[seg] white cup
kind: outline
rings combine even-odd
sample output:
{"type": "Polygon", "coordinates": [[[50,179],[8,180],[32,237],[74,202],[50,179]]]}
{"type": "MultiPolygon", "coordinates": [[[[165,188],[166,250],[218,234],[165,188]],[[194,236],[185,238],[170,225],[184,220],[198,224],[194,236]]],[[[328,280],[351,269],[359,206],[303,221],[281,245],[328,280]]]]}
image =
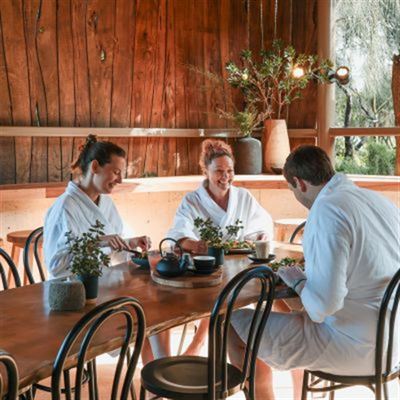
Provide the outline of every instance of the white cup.
{"type": "Polygon", "coordinates": [[[264,240],[259,240],[255,241],[255,249],[256,257],[260,259],[264,259],[268,258],[270,251],[270,241],[264,240]]]}

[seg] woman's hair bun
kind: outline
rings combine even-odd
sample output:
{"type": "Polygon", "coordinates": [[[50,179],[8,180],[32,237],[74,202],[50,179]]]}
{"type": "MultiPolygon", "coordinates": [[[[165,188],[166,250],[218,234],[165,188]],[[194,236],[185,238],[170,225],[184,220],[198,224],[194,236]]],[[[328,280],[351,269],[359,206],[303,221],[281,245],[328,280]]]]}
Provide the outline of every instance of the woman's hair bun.
{"type": "Polygon", "coordinates": [[[85,145],[88,146],[97,142],[97,136],[93,134],[89,134],[86,139],[86,141],[85,145]]]}
{"type": "Polygon", "coordinates": [[[230,145],[221,140],[207,139],[202,142],[201,150],[200,159],[199,163],[202,170],[205,171],[212,161],[214,159],[222,156],[226,156],[230,158],[234,161],[234,157],[232,153],[232,150],[230,145]]]}

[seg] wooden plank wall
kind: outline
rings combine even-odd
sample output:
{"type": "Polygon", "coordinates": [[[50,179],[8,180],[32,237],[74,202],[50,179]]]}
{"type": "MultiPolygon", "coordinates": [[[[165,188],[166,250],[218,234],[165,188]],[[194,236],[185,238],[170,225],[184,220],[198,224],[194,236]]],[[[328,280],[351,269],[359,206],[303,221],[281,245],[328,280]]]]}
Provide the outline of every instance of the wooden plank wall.
{"type": "MultiPolygon", "coordinates": [[[[226,122],[218,118],[214,112],[217,107],[225,108],[228,96],[240,107],[242,101],[239,94],[226,87],[224,92],[210,87],[204,90],[204,78],[190,71],[186,66],[190,65],[224,74],[224,64],[229,60],[238,60],[241,49],[249,48],[256,52],[270,45],[274,37],[293,43],[297,50],[312,53],[317,51],[316,28],[317,0],[251,0],[0,0],[0,125],[31,126],[214,128],[227,128],[226,122]]],[[[9,183],[60,181],[69,179],[69,164],[77,153],[82,138],[2,137],[0,141],[0,184],[9,183]]],[[[128,152],[128,177],[140,176],[147,172],[158,175],[181,175],[198,173],[197,160],[201,138],[122,138],[117,140],[128,152]]],[[[316,120],[316,88],[312,87],[306,91],[306,96],[287,112],[288,127],[293,128],[314,128],[316,120]]]]}

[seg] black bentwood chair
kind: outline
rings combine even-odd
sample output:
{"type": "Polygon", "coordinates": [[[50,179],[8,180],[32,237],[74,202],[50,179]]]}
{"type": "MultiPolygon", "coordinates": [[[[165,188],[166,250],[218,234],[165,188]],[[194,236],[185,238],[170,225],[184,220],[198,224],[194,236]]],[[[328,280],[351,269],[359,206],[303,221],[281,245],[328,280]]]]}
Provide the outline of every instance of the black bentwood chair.
{"type": "Polygon", "coordinates": [[[289,243],[293,244],[296,238],[296,236],[300,234],[304,229],[306,222],[307,221],[304,221],[296,227],[291,236],[289,240],[289,243]]]}
{"type": "Polygon", "coordinates": [[[13,277],[15,285],[15,287],[20,287],[21,285],[20,277],[19,276],[18,271],[13,261],[6,251],[4,249],[0,248],[0,274],[3,290],[5,290],[9,289],[8,283],[7,281],[6,270],[3,265],[6,265],[9,272],[10,270],[13,277]]]}
{"type": "Polygon", "coordinates": [[[155,360],[145,365],[141,372],[141,388],[140,399],[145,400],[146,390],[160,397],[187,400],[208,399],[212,400],[225,398],[243,389],[247,399],[254,399],[254,382],[256,358],[262,334],[270,312],[274,296],[275,280],[272,270],[264,266],[246,269],[236,275],[225,287],[217,298],[211,314],[209,328],[208,358],[197,356],[182,356],[168,357],[155,360]],[[242,370],[227,362],[227,343],[231,317],[235,303],[243,287],[252,280],[260,281],[260,293],[251,324],[247,342],[242,370]],[[249,383],[249,390],[244,384],[249,383]]]}
{"type": "Polygon", "coordinates": [[[302,396],[302,400],[307,400],[307,392],[330,392],[330,400],[334,400],[334,391],[340,389],[358,385],[366,386],[374,392],[376,400],[382,400],[382,390],[384,394],[384,399],[389,400],[387,385],[388,382],[397,378],[400,380],[400,364],[393,366],[392,362],[393,346],[400,346],[398,335],[399,331],[395,332],[395,324],[400,298],[400,268],[390,282],[385,292],[380,308],[377,328],[377,332],[375,356],[375,374],[368,376],[342,376],[325,373],[322,371],[311,371],[305,370],[304,374],[302,396]],[[330,386],[321,388],[316,386],[322,381],[326,381],[330,382],[330,386]],[[309,378],[318,378],[310,383],[309,378]],[[385,336],[388,340],[385,346],[384,341],[385,336]],[[385,354],[386,356],[386,362],[383,366],[385,354]]]}
{"type": "Polygon", "coordinates": [[[43,227],[40,227],[31,232],[26,241],[23,252],[23,261],[24,265],[25,273],[28,278],[30,284],[36,283],[33,274],[33,260],[35,261],[39,272],[41,282],[44,282],[46,279],[39,252],[39,245],[43,237],[43,227]]]}
{"type": "Polygon", "coordinates": [[[91,346],[99,331],[107,321],[109,326],[116,323],[115,317],[119,317],[124,323],[119,329],[122,342],[113,380],[110,399],[114,400],[119,399],[124,400],[128,398],[129,392],[134,397],[133,386],[133,379],[134,373],[144,340],[146,323],[143,308],[136,299],[129,297],[121,297],[101,304],[90,311],[78,321],[65,338],[58,353],[54,364],[51,382],[52,392],[52,400],[59,400],[61,396],[60,380],[63,374],[66,388],[70,386],[68,370],[72,367],[68,358],[71,358],[77,350],[76,363],[72,366],[76,367],[75,386],[73,391],[74,399],[79,400],[82,396],[82,385],[85,363],[90,370],[90,378],[88,387],[90,399],[98,399],[96,368],[95,358],[91,353],[91,346]],[[135,337],[133,354],[129,357],[129,345],[135,337]],[[129,359],[124,378],[122,377],[125,359],[129,359]]]}
{"type": "Polygon", "coordinates": [[[0,364],[4,365],[7,375],[7,380],[6,378],[7,385],[6,396],[4,396],[4,380],[0,374],[0,399],[6,398],[8,400],[16,400],[18,397],[18,384],[19,378],[18,369],[15,361],[12,356],[8,353],[0,349],[0,364]]]}

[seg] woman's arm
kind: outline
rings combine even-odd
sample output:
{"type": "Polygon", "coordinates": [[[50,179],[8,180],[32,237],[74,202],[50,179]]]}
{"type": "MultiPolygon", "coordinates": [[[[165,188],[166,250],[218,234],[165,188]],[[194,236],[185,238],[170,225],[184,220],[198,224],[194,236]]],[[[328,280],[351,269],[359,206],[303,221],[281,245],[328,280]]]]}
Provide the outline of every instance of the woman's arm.
{"type": "Polygon", "coordinates": [[[208,249],[207,245],[204,241],[200,240],[195,240],[187,238],[183,238],[179,240],[178,241],[184,251],[196,254],[206,254],[208,249]]]}

